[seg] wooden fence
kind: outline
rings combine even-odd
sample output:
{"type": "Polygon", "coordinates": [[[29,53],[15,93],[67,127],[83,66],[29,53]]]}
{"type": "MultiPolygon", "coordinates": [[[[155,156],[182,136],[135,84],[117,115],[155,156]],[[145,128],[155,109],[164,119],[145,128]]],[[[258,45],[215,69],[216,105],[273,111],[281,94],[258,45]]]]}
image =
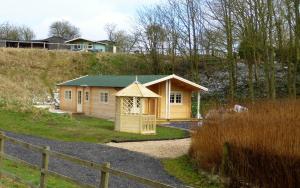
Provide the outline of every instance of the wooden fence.
{"type": "Polygon", "coordinates": [[[152,187],[163,188],[175,188],[169,185],[138,176],[122,171],[114,169],[110,167],[110,163],[101,164],[90,161],[85,160],[51,150],[49,146],[43,147],[30,144],[7,136],[2,132],[0,132],[0,179],[1,176],[10,178],[20,183],[32,188],[46,188],[47,182],[47,176],[51,176],[62,179],[68,182],[76,184],[81,187],[88,188],[108,188],[109,182],[109,178],[110,174],[116,176],[128,179],[138,183],[152,187]],[[99,185],[95,186],[90,184],[85,184],[79,181],[55,172],[48,169],[49,157],[54,157],[75,163],[82,166],[99,171],[101,175],[99,185]],[[33,169],[40,171],[40,182],[39,186],[34,185],[31,183],[26,181],[21,178],[14,175],[3,170],[3,159],[11,160],[16,163],[25,165],[33,169]],[[14,144],[19,145],[25,148],[42,154],[42,162],[41,167],[37,165],[34,165],[23,160],[17,158],[13,156],[9,155],[4,152],[4,144],[6,140],[14,144]]]}

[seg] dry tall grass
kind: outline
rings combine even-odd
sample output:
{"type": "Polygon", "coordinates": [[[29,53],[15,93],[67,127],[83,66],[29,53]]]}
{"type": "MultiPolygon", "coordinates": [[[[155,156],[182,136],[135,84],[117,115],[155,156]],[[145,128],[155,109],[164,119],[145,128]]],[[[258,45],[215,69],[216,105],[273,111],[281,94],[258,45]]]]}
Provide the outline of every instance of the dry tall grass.
{"type": "Polygon", "coordinates": [[[300,171],[299,167],[300,157],[300,100],[283,100],[285,101],[267,102],[263,102],[247,105],[250,111],[241,113],[218,113],[205,121],[204,126],[198,129],[192,136],[192,142],[190,150],[190,154],[198,163],[201,168],[210,169],[220,169],[222,158],[223,144],[227,142],[234,146],[233,165],[232,167],[237,169],[232,169],[233,175],[240,176],[254,183],[264,186],[273,186],[281,182],[286,183],[286,187],[294,187],[288,184],[295,185],[295,181],[300,184],[300,171]],[[289,180],[288,176],[294,180],[289,180]]]}

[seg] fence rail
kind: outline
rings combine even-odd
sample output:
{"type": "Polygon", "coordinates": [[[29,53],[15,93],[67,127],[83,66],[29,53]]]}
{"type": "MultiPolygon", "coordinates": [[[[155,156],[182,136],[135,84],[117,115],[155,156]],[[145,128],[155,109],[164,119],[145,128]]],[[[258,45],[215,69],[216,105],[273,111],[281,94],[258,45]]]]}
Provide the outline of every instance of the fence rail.
{"type": "Polygon", "coordinates": [[[174,188],[174,186],[169,185],[152,180],[131,174],[126,172],[114,169],[110,167],[110,163],[101,164],[90,161],[85,160],[75,157],[54,151],[50,150],[50,146],[43,147],[24,142],[20,140],[9,137],[4,134],[4,132],[0,132],[0,177],[7,177],[12,179],[16,181],[29,187],[36,188],[46,188],[47,182],[47,176],[51,176],[62,179],[68,182],[77,184],[81,187],[88,188],[93,188],[97,187],[104,188],[108,188],[109,182],[109,178],[110,174],[131,180],[141,184],[153,187],[162,188],[174,188]],[[49,161],[49,157],[54,157],[58,158],[86,167],[96,170],[98,170],[101,175],[99,185],[95,186],[96,185],[85,184],[79,181],[58,173],[48,169],[49,161]],[[7,159],[19,164],[22,164],[33,169],[40,171],[40,184],[37,186],[29,182],[27,182],[21,178],[5,171],[2,169],[3,165],[3,159],[7,159]],[[13,156],[9,155],[4,152],[4,144],[6,140],[14,144],[19,145],[25,148],[42,154],[42,161],[41,166],[36,165],[32,164],[13,156]]]}

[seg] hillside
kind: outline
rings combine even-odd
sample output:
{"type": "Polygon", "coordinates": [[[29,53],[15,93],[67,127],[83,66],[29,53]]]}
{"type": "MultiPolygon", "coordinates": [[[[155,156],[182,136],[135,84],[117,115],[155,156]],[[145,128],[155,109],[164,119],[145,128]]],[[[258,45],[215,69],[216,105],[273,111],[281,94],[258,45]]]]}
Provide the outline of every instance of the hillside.
{"type": "Polygon", "coordinates": [[[139,55],[113,54],[107,54],[103,53],[99,54],[73,52],[67,51],[50,51],[34,49],[5,49],[1,48],[0,53],[0,104],[5,102],[11,104],[20,104],[31,103],[32,99],[39,100],[47,96],[51,95],[51,91],[55,90],[55,85],[58,83],[66,80],[75,78],[81,75],[92,74],[149,74],[151,70],[139,55]]]}
{"type": "MultiPolygon", "coordinates": [[[[50,96],[57,83],[84,75],[90,74],[113,74],[117,75],[132,74],[153,74],[153,65],[150,59],[140,54],[134,54],[88,53],[65,51],[51,51],[35,49],[10,49],[0,48],[0,105],[26,106],[34,101],[42,101],[45,97],[50,96]]],[[[205,102],[210,100],[217,101],[224,101],[228,93],[229,82],[226,64],[213,60],[209,60],[204,57],[200,63],[200,84],[210,89],[209,92],[202,96],[205,102]]],[[[173,69],[175,73],[189,79],[190,69],[187,63],[178,57],[175,65],[171,65],[167,56],[161,63],[161,70],[160,74],[171,74],[173,69]]],[[[243,99],[247,98],[248,92],[248,68],[243,62],[237,64],[238,71],[237,90],[237,99],[243,99]]],[[[282,69],[281,64],[277,64],[276,68],[277,92],[279,97],[284,97],[287,92],[285,76],[286,78],[287,71],[282,69]]],[[[263,65],[259,65],[257,72],[257,80],[254,81],[255,95],[258,99],[267,96],[263,86],[264,78],[263,65]]]]}

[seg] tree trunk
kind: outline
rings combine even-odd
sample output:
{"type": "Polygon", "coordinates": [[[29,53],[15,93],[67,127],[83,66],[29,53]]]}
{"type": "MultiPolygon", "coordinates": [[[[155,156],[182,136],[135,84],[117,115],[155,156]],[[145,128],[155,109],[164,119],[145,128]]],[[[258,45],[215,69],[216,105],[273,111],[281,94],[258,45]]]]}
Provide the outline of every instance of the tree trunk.
{"type": "Polygon", "coordinates": [[[249,98],[250,98],[253,103],[254,101],[254,91],[253,76],[253,66],[252,62],[248,61],[248,80],[249,94],[249,98]]]}
{"type": "Polygon", "coordinates": [[[299,0],[294,0],[294,8],[296,24],[295,27],[295,53],[296,59],[294,67],[293,85],[293,96],[296,97],[297,93],[297,78],[298,66],[300,63],[300,28],[300,17],[299,13],[300,9],[299,7],[300,3],[299,0]]]}
{"type": "Polygon", "coordinates": [[[231,14],[232,14],[231,0],[225,0],[224,6],[225,10],[225,25],[227,44],[227,60],[229,67],[229,74],[230,92],[230,100],[233,101],[235,97],[235,82],[236,84],[235,77],[235,67],[233,55],[233,46],[232,27],[232,18],[231,14]]]}
{"type": "Polygon", "coordinates": [[[269,48],[269,58],[270,72],[270,97],[273,99],[277,98],[276,97],[276,89],[275,70],[274,58],[273,35],[272,31],[273,25],[273,12],[274,12],[272,0],[269,0],[267,1],[268,5],[268,20],[269,26],[268,30],[269,48]]]}

